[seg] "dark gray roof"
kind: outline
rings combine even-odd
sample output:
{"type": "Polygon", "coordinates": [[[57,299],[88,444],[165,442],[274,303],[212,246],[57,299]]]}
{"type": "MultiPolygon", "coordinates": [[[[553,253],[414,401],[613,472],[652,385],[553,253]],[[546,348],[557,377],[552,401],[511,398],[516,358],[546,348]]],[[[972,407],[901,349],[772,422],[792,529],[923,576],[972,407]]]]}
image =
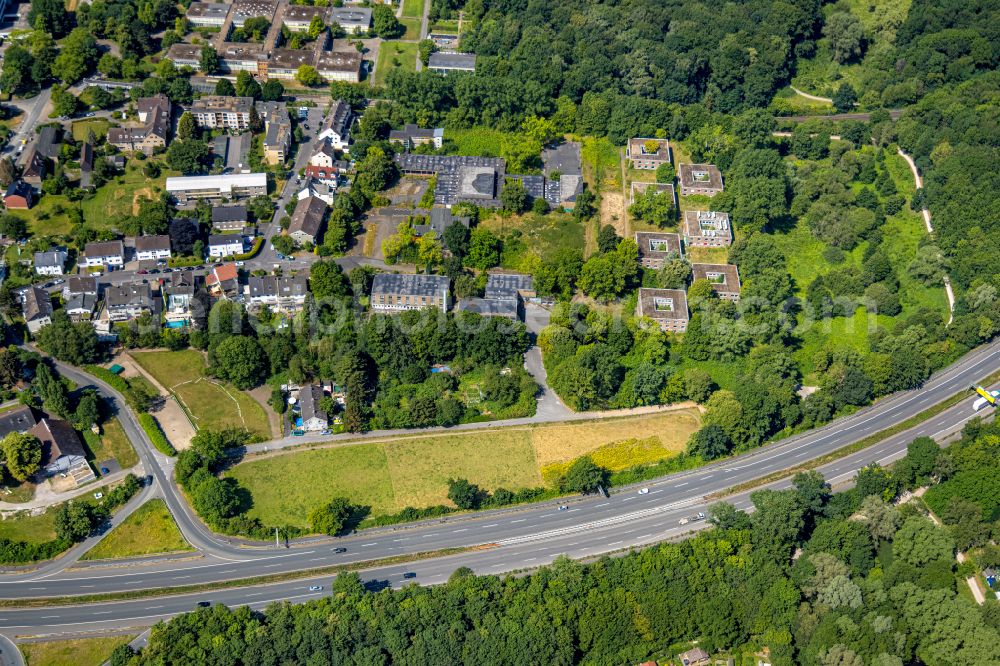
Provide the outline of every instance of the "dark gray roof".
{"type": "Polygon", "coordinates": [[[22,293],[22,312],[26,322],[52,315],[53,310],[50,297],[48,291],[33,286],[22,293]]]}
{"type": "Polygon", "coordinates": [[[51,160],[55,160],[59,158],[60,152],[62,128],[50,125],[40,129],[38,136],[38,152],[44,157],[51,160]]]}
{"type": "Polygon", "coordinates": [[[469,298],[460,300],[456,306],[459,311],[472,312],[485,316],[500,316],[512,318],[518,318],[518,301],[516,295],[512,298],[469,298]]]}
{"type": "Polygon", "coordinates": [[[67,293],[72,294],[92,293],[95,294],[98,292],[98,283],[96,278],[89,276],[72,276],[68,279],[66,289],[67,293]]]}
{"type": "Polygon", "coordinates": [[[415,274],[393,274],[381,273],[374,276],[372,287],[372,295],[381,293],[401,295],[436,296],[449,290],[451,280],[446,276],[415,274]]]}
{"type": "Polygon", "coordinates": [[[298,403],[300,407],[301,418],[305,421],[314,418],[318,418],[325,421],[328,420],[328,414],[319,408],[319,403],[323,396],[323,392],[321,387],[317,385],[311,385],[301,388],[298,394],[298,403]]]}
{"type": "Polygon", "coordinates": [[[308,277],[306,273],[300,273],[294,276],[267,276],[257,277],[251,276],[248,280],[249,296],[254,297],[274,297],[285,298],[304,297],[308,292],[308,277]]]}
{"type": "Polygon", "coordinates": [[[90,257],[124,256],[124,246],[121,240],[116,241],[94,242],[85,244],[85,256],[90,257]]]}
{"type": "Polygon", "coordinates": [[[65,264],[67,257],[67,253],[63,250],[56,249],[43,252],[36,252],[34,255],[34,263],[35,267],[50,266],[56,266],[62,268],[65,264]]]}
{"type": "Polygon", "coordinates": [[[90,294],[75,294],[65,303],[64,307],[67,312],[82,310],[93,312],[97,304],[97,299],[96,295],[90,294]]]}
{"type": "Polygon", "coordinates": [[[135,248],[137,252],[141,251],[170,250],[170,239],[168,235],[153,235],[151,236],[138,236],[135,240],[135,248]]]}
{"type": "Polygon", "coordinates": [[[125,284],[123,285],[108,286],[105,291],[105,296],[108,307],[121,307],[132,306],[145,307],[151,310],[153,309],[153,301],[151,289],[149,284],[125,284]]]}
{"type": "Polygon", "coordinates": [[[335,100],[329,113],[324,120],[319,133],[329,129],[336,133],[338,136],[343,137],[348,133],[352,112],[351,106],[341,100],[335,100]]]}
{"type": "Polygon", "coordinates": [[[428,63],[428,68],[432,70],[439,69],[474,71],[476,64],[476,54],[449,52],[436,52],[431,54],[428,63]]]}
{"type": "Polygon", "coordinates": [[[431,209],[429,217],[429,228],[437,233],[439,237],[443,236],[446,229],[451,226],[454,222],[458,222],[469,229],[471,222],[471,218],[467,216],[454,216],[450,209],[442,207],[435,207],[431,209]]]}
{"type": "Polygon", "coordinates": [[[248,218],[246,205],[228,205],[226,206],[217,206],[212,208],[212,222],[216,223],[237,221],[246,222],[248,218]]]}
{"type": "Polygon", "coordinates": [[[512,294],[516,294],[523,291],[528,292],[534,291],[533,282],[533,277],[530,275],[514,273],[490,273],[488,276],[485,293],[486,298],[509,298],[512,294]]]}
{"type": "Polygon", "coordinates": [[[327,208],[327,203],[316,197],[311,196],[299,201],[293,213],[288,230],[289,234],[301,231],[316,240],[321,230],[327,208]]]}
{"type": "Polygon", "coordinates": [[[0,439],[13,432],[26,432],[36,425],[37,420],[31,408],[27,406],[21,406],[11,410],[0,414],[0,439]]]}

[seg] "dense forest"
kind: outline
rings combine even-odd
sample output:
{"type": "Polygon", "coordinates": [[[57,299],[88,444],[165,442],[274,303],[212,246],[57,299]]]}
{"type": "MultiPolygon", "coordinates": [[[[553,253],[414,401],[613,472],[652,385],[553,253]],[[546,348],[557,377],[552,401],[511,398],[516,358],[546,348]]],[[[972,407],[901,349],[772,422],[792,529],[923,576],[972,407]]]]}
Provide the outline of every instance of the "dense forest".
{"type": "Polygon", "coordinates": [[[749,516],[724,503],[711,507],[712,528],[680,543],[664,544],[622,557],[582,565],[563,559],[526,577],[477,576],[459,569],[446,585],[369,592],[355,573],[338,576],[332,583],[332,597],[296,606],[279,603],[263,613],[219,606],[196,611],[157,626],[139,657],[121,648],[112,664],[271,664],[278,663],[411,664],[636,663],[648,657],[666,658],[696,639],[705,650],[744,653],[768,648],[774,665],[832,666],[897,665],[914,663],[983,665],[1000,661],[1000,602],[989,600],[980,608],[960,592],[972,564],[955,564],[956,547],[969,553],[980,566],[1000,566],[1000,549],[987,543],[1000,529],[1000,500],[993,461],[1000,452],[1000,426],[968,424],[961,442],[943,451],[927,437],[915,440],[891,472],[873,465],[859,472],[855,489],[834,495],[816,472],[799,474],[788,491],[760,490],[751,495],[756,511],[749,516]],[[890,502],[905,489],[931,483],[926,500],[945,524],[935,527],[919,500],[896,506],[890,502]],[[991,475],[990,492],[980,493],[973,480],[991,475]]]}

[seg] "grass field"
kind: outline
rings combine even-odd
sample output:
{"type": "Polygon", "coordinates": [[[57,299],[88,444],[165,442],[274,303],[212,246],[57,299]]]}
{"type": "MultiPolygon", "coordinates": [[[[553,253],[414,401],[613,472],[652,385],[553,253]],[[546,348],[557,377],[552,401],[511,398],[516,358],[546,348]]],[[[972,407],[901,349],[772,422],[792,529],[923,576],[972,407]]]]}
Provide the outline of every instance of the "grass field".
{"type": "Polygon", "coordinates": [[[458,19],[441,19],[430,24],[430,31],[435,33],[450,34],[458,35],[458,19]]]}
{"type": "Polygon", "coordinates": [[[270,436],[270,426],[264,409],[250,396],[230,386],[205,378],[205,361],[201,353],[193,349],[175,352],[136,352],[131,356],[161,384],[173,392],[190,415],[197,427],[202,428],[220,429],[230,427],[245,427],[264,436],[270,436]]]}
{"type": "Polygon", "coordinates": [[[184,539],[163,500],[153,499],[140,507],[124,521],[110,532],[92,549],[83,556],[83,560],[97,560],[114,559],[161,553],[193,550],[184,539]]]}
{"type": "Polygon", "coordinates": [[[130,635],[73,639],[32,643],[22,643],[18,645],[28,666],[98,666],[108,659],[113,651],[120,645],[129,643],[134,637],[130,635]]]}
{"type": "Polygon", "coordinates": [[[445,139],[455,145],[455,154],[488,157],[499,157],[501,152],[501,144],[505,136],[505,132],[482,126],[464,129],[446,129],[445,139]]]}
{"type": "Polygon", "coordinates": [[[83,142],[87,140],[89,130],[93,132],[96,139],[103,140],[107,134],[110,124],[108,120],[101,118],[92,118],[72,122],[72,135],[74,140],[78,142],[83,142]]]}
{"type": "Polygon", "coordinates": [[[621,190],[621,173],[620,162],[622,158],[619,148],[615,146],[605,137],[597,138],[588,136],[582,138],[581,154],[585,177],[587,181],[598,190],[608,189],[621,190]]]}
{"type": "Polygon", "coordinates": [[[28,210],[9,210],[5,212],[22,218],[27,222],[31,235],[44,236],[60,236],[69,234],[73,228],[73,224],[67,212],[78,204],[72,202],[64,195],[47,194],[40,199],[37,205],[28,210]]]}
{"type": "Polygon", "coordinates": [[[371,516],[393,513],[407,506],[421,507],[447,503],[447,479],[461,477],[492,491],[501,486],[513,490],[542,485],[541,466],[568,461],[615,441],[656,438],[663,451],[678,452],[699,423],[696,410],[681,410],[662,414],[570,424],[544,425],[533,428],[502,428],[486,432],[472,432],[402,438],[369,443],[295,452],[240,464],[228,473],[252,492],[254,505],[250,515],[269,523],[287,523],[307,527],[309,511],[335,496],[345,496],[355,503],[371,507],[371,516]]]}
{"type": "Polygon", "coordinates": [[[96,228],[109,228],[117,218],[135,215],[137,202],[142,198],[154,198],[164,191],[166,177],[181,174],[164,168],[156,179],[149,179],[142,172],[142,167],[147,161],[130,160],[126,165],[125,174],[110,181],[95,191],[94,196],[81,202],[84,218],[87,224],[96,228]]]}
{"type": "Polygon", "coordinates": [[[56,538],[54,522],[55,509],[51,509],[40,515],[30,516],[26,513],[17,515],[0,521],[0,538],[8,539],[14,541],[25,541],[33,543],[43,543],[56,538]]]}
{"type": "Polygon", "coordinates": [[[420,18],[405,18],[400,19],[400,23],[405,27],[405,31],[401,38],[404,40],[419,40],[422,23],[420,18]]]}
{"type": "Polygon", "coordinates": [[[424,4],[427,0],[403,0],[402,16],[408,18],[421,18],[423,14],[424,4]]]}
{"type": "Polygon", "coordinates": [[[124,470],[138,464],[138,457],[123,430],[117,419],[113,419],[103,425],[101,435],[96,435],[88,429],[82,432],[87,447],[94,456],[89,459],[95,463],[104,461],[110,458],[115,458],[124,470]]]}
{"type": "MultiPolygon", "coordinates": [[[[830,103],[809,99],[798,94],[788,85],[777,92],[771,104],[772,110],[789,115],[821,115],[833,113],[834,109],[830,103]]],[[[826,96],[814,90],[812,80],[799,81],[801,91],[820,96],[826,96]]]]}
{"type": "Polygon", "coordinates": [[[389,73],[392,69],[400,68],[406,71],[415,71],[418,54],[418,44],[392,41],[383,42],[379,50],[378,58],[374,74],[374,84],[383,86],[389,73]]]}

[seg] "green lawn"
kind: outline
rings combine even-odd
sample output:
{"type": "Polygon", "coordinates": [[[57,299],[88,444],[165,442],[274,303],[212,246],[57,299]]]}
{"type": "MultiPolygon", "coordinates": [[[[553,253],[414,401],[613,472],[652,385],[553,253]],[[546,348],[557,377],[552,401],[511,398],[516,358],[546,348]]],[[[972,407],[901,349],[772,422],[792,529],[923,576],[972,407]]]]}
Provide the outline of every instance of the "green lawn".
{"type": "Polygon", "coordinates": [[[82,142],[87,139],[89,130],[93,132],[96,138],[100,141],[104,139],[110,127],[110,122],[102,117],[82,120],[72,122],[72,135],[75,141],[82,142]]]}
{"type": "MultiPolygon", "coordinates": [[[[773,111],[792,115],[823,115],[833,113],[835,108],[829,103],[809,99],[798,94],[789,86],[781,89],[776,94],[770,106],[773,111]]],[[[811,82],[799,82],[799,89],[811,94],[821,96],[827,96],[812,89],[811,82]]]]}
{"type": "Polygon", "coordinates": [[[379,50],[377,63],[374,74],[374,84],[379,85],[384,85],[389,72],[394,69],[399,68],[405,71],[415,71],[418,54],[418,45],[414,43],[407,43],[395,41],[382,42],[379,50]]]}
{"type": "Polygon", "coordinates": [[[92,197],[85,199],[81,202],[85,222],[90,226],[100,229],[111,228],[116,219],[136,214],[138,201],[143,198],[155,198],[164,191],[165,181],[168,176],[181,175],[164,167],[157,179],[149,179],[142,172],[142,168],[148,161],[131,159],[127,163],[124,175],[118,177],[97,189],[92,197]]]}
{"type": "Polygon", "coordinates": [[[98,666],[107,660],[117,646],[129,643],[135,637],[130,635],[72,639],[31,643],[22,643],[18,645],[28,666],[98,666]]]}
{"type": "Polygon", "coordinates": [[[599,190],[608,189],[621,190],[621,171],[620,164],[622,157],[620,149],[605,137],[597,138],[588,136],[582,138],[581,155],[584,169],[590,183],[599,190]]]}
{"type": "Polygon", "coordinates": [[[421,18],[401,18],[400,23],[405,27],[405,31],[401,38],[404,40],[419,40],[422,23],[421,18]]]}
{"type": "Polygon", "coordinates": [[[403,0],[402,16],[410,18],[421,18],[423,14],[425,0],[403,0]]]}
{"type": "Polygon", "coordinates": [[[69,210],[79,205],[71,201],[64,195],[58,195],[46,194],[39,200],[38,204],[27,210],[9,210],[8,213],[26,220],[30,233],[36,236],[63,236],[69,234],[73,228],[73,223],[68,214],[69,210]]]}
{"type": "Polygon", "coordinates": [[[266,437],[270,436],[270,425],[263,407],[247,394],[220,382],[205,377],[205,361],[203,355],[194,349],[175,352],[133,352],[132,357],[161,384],[173,392],[190,415],[198,428],[220,429],[234,427],[245,427],[266,437]]]}
{"type": "Polygon", "coordinates": [[[151,554],[193,550],[182,536],[174,520],[162,499],[152,499],[140,507],[124,521],[110,532],[92,549],[83,556],[83,560],[100,560],[124,558],[151,554]]]}
{"type": "Polygon", "coordinates": [[[107,449],[111,452],[123,469],[127,469],[137,464],[140,460],[117,418],[113,418],[102,426],[102,441],[107,449]]]}
{"type": "MultiPolygon", "coordinates": [[[[24,541],[32,543],[42,543],[53,540],[56,536],[54,523],[55,509],[53,508],[40,515],[30,516],[25,512],[0,521],[0,538],[8,539],[14,541],[24,541]]],[[[2,498],[7,502],[7,498],[2,498]]]]}
{"type": "Polygon", "coordinates": [[[817,277],[839,266],[853,265],[860,266],[866,242],[861,243],[848,253],[844,262],[835,267],[821,256],[827,245],[814,236],[804,221],[800,219],[796,227],[786,233],[776,233],[772,236],[786,258],[787,270],[794,280],[796,293],[803,298],[809,284],[817,277]]]}
{"type": "Polygon", "coordinates": [[[455,154],[488,157],[498,157],[501,153],[501,145],[506,133],[501,131],[486,127],[479,126],[466,129],[447,129],[445,133],[445,140],[454,143],[455,154]]]}
{"type": "Polygon", "coordinates": [[[441,19],[430,24],[430,31],[435,33],[448,34],[458,34],[458,19],[441,19]]]}

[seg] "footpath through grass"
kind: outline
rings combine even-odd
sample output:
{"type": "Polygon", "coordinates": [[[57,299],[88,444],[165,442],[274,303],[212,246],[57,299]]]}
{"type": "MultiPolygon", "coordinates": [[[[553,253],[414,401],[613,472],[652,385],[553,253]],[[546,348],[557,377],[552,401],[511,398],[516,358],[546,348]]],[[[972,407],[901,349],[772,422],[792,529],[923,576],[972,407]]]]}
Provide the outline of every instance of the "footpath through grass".
{"type": "Polygon", "coordinates": [[[357,504],[371,507],[371,517],[396,513],[406,507],[422,508],[447,503],[447,479],[463,477],[490,491],[502,487],[513,491],[545,485],[541,470],[598,450],[615,469],[671,458],[682,450],[688,437],[701,423],[696,409],[684,409],[656,414],[569,423],[398,437],[377,441],[295,451],[241,463],[228,472],[253,494],[253,507],[249,514],[268,524],[291,524],[307,529],[309,512],[336,496],[344,496],[357,504]]]}
{"type": "Polygon", "coordinates": [[[98,637],[27,643],[18,644],[28,666],[98,666],[106,661],[118,646],[131,642],[135,638],[134,634],[117,636],[98,637]]]}
{"type": "Polygon", "coordinates": [[[102,560],[132,557],[163,553],[189,551],[195,550],[185,541],[163,500],[157,498],[149,501],[140,507],[80,559],[87,560],[102,560]]]}

